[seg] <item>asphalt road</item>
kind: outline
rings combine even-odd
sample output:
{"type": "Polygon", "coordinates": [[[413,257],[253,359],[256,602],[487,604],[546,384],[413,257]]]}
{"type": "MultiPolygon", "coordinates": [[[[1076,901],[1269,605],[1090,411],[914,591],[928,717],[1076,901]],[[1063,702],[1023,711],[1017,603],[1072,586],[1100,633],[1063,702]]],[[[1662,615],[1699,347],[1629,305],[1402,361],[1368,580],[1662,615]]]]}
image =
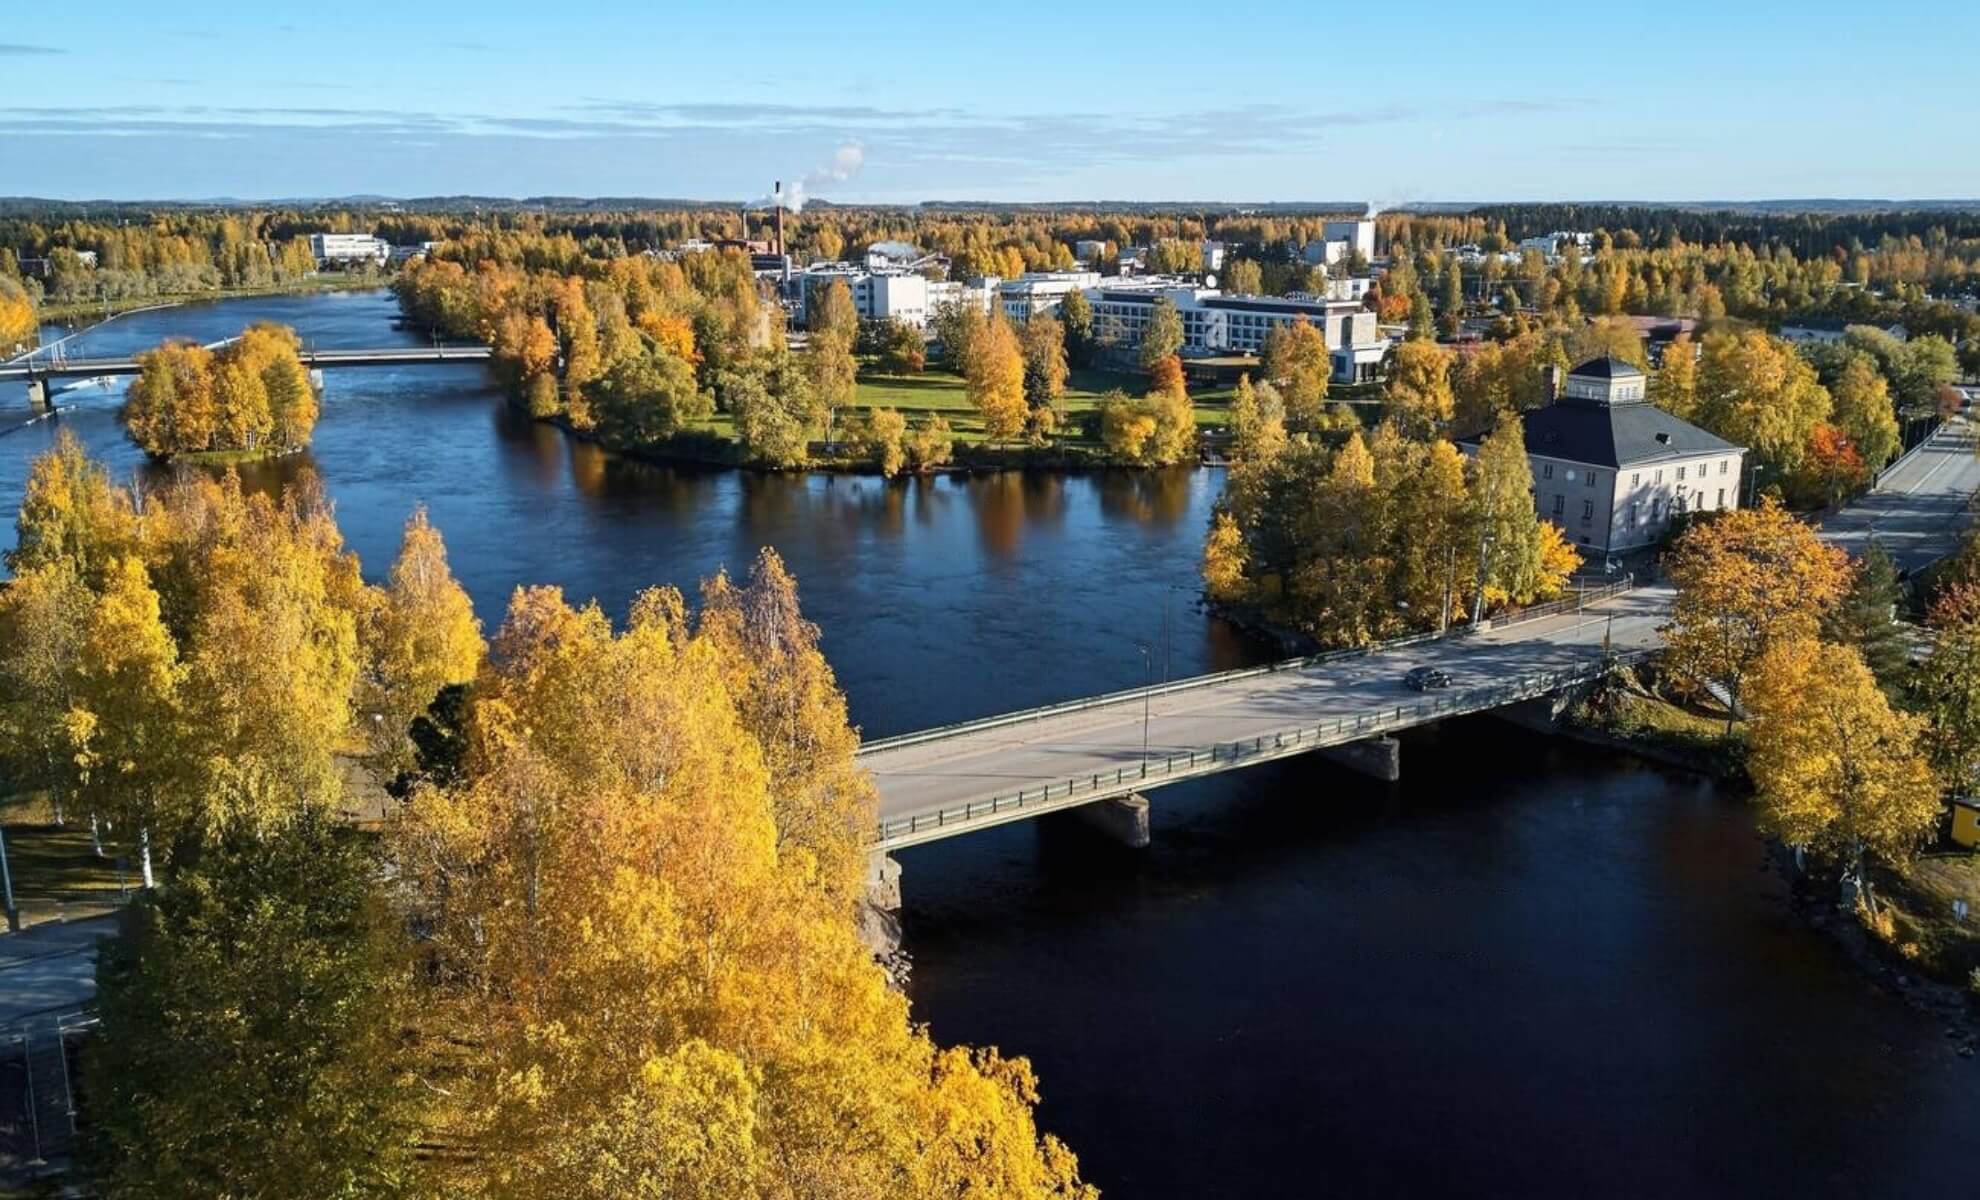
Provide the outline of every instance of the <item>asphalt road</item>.
{"type": "Polygon", "coordinates": [[[1958,533],[1970,519],[1969,506],[1976,490],[1980,490],[1980,457],[1976,457],[1976,429],[1963,418],[1943,425],[1924,447],[1887,472],[1876,489],[1822,522],[1823,536],[1859,556],[1873,539],[1889,553],[1902,571],[1916,570],[1950,551],[1958,533]]]}
{"type": "MultiPolygon", "coordinates": [[[[1145,729],[1148,754],[1156,758],[1335,720],[1389,711],[1425,698],[1404,684],[1403,675],[1420,664],[1440,667],[1450,675],[1453,693],[1588,663],[1602,654],[1606,634],[1617,651],[1653,647],[1670,602],[1668,587],[1639,588],[1584,610],[1289,671],[1254,676],[1148,698],[1145,729]]],[[[860,759],[876,778],[883,821],[1141,764],[1144,754],[1144,703],[1137,695],[1096,707],[1013,725],[961,730],[954,736],[869,752],[860,759]]]]}
{"type": "MultiPolygon", "coordinates": [[[[1654,647],[1672,596],[1667,587],[1640,588],[1587,610],[1457,638],[1382,651],[1300,670],[1257,676],[1149,698],[1146,715],[1140,695],[1018,724],[963,729],[940,739],[873,750],[860,757],[876,780],[883,822],[1137,766],[1148,756],[1156,757],[1386,710],[1422,698],[1403,684],[1404,673],[1418,665],[1438,665],[1450,674],[1454,692],[1566,667],[1600,654],[1605,631],[1619,650],[1654,647]]],[[[1824,520],[1821,535],[1857,554],[1874,538],[1908,571],[1950,551],[1980,480],[1973,428],[1958,420],[1941,429],[1926,446],[1887,474],[1874,491],[1824,520]]]]}

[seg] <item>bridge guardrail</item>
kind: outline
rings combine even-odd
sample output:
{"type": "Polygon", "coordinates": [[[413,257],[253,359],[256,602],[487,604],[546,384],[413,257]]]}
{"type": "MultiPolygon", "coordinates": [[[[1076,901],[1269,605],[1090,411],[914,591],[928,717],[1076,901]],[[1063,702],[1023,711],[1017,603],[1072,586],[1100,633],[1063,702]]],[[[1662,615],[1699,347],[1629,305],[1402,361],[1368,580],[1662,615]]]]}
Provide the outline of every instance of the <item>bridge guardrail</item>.
{"type": "Polygon", "coordinates": [[[1609,655],[1575,668],[1538,673],[1508,682],[1384,710],[1380,713],[1292,727],[1201,749],[1147,759],[1134,767],[1086,774],[1055,783],[880,821],[870,851],[885,851],[935,839],[941,830],[975,823],[992,824],[1120,794],[1153,781],[1168,782],[1223,770],[1243,759],[1263,760],[1351,742],[1443,717],[1469,714],[1540,696],[1565,686],[1598,678],[1614,668],[1646,660],[1654,651],[1641,650],[1609,655]]]}
{"type": "Polygon", "coordinates": [[[970,720],[868,741],[859,748],[861,756],[970,732],[1016,725],[1147,697],[1158,697],[1291,670],[1296,670],[1411,646],[1472,636],[1483,631],[1550,617],[1623,594],[1635,587],[1632,573],[1616,583],[1579,592],[1575,596],[1528,607],[1489,620],[1487,626],[1457,625],[1445,632],[1416,634],[1364,646],[1328,651],[1249,668],[1239,668],[1166,683],[1127,689],[970,720]]]}

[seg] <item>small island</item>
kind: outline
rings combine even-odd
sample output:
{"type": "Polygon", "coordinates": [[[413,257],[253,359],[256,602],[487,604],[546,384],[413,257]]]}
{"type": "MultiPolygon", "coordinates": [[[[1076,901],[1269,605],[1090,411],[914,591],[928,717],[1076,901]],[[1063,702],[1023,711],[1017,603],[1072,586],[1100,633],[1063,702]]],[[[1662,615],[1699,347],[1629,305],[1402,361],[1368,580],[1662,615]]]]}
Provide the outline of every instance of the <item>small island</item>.
{"type": "Polygon", "coordinates": [[[171,340],[138,356],[140,369],[120,416],[131,438],[149,455],[158,460],[242,461],[285,454],[308,446],[319,413],[318,397],[300,355],[301,341],[293,329],[275,323],[257,323],[229,342],[210,348],[191,341],[171,340]]]}

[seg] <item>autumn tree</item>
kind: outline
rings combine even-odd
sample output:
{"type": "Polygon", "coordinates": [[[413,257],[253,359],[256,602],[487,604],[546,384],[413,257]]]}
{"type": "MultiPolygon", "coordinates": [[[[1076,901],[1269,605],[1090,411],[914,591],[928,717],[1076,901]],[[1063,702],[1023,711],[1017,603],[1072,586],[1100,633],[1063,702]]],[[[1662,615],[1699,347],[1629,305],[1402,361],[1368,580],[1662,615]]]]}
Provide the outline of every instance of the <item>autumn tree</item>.
{"type": "Polygon", "coordinates": [[[256,323],[215,352],[191,342],[170,342],[138,356],[140,370],[120,415],[132,437],[148,454],[158,458],[211,451],[288,450],[308,444],[319,412],[316,394],[300,358],[301,342],[292,329],[268,323],[256,323]]]}
{"type": "Polygon", "coordinates": [[[695,370],[688,361],[653,344],[643,344],[638,350],[613,362],[593,388],[593,407],[601,435],[612,445],[638,447],[665,440],[692,423],[706,418],[712,411],[712,398],[697,387],[695,370]]]}
{"type": "Polygon", "coordinates": [[[1945,589],[1934,601],[1927,620],[1935,635],[1931,651],[1914,672],[1912,684],[1917,710],[1930,720],[1926,744],[1930,760],[1947,786],[1970,795],[1980,788],[1980,586],[1966,582],[1945,589]]]}
{"type": "Polygon", "coordinates": [[[1248,259],[1238,259],[1228,264],[1223,281],[1223,291],[1233,295],[1260,295],[1263,290],[1262,272],[1258,263],[1248,259]]]}
{"type": "Polygon", "coordinates": [[[1007,441],[1022,433],[1029,413],[1025,394],[1026,367],[1023,349],[1009,322],[1001,316],[995,316],[970,343],[964,366],[968,395],[982,417],[986,437],[993,441],[1007,441]]]}
{"type": "Polygon", "coordinates": [[[1888,386],[1869,356],[1852,353],[1830,391],[1833,404],[1830,420],[1847,438],[1870,470],[1878,470],[1895,457],[1900,447],[1899,426],[1888,386]]]}
{"type": "Polygon", "coordinates": [[[1698,404],[1698,351],[1689,333],[1679,333],[1666,348],[1660,364],[1651,374],[1648,386],[1648,398],[1658,407],[1683,420],[1690,421],[1695,418],[1698,404]]]}
{"type": "Polygon", "coordinates": [[[143,887],[154,888],[153,839],[174,837],[187,821],[188,758],[181,695],[185,675],[176,646],[161,617],[159,600],[139,559],[127,557],[115,561],[105,575],[102,593],[83,618],[79,665],[64,726],[80,773],[80,795],[92,810],[136,836],[143,887]]]}
{"type": "Polygon", "coordinates": [[[1147,401],[1132,400],[1122,391],[1116,389],[1101,399],[1097,407],[1100,423],[1101,440],[1111,456],[1121,461],[1132,463],[1145,463],[1156,433],[1156,421],[1152,407],[1147,401]]]}
{"type": "Polygon", "coordinates": [[[1221,507],[1213,513],[1211,529],[1204,548],[1201,569],[1206,595],[1215,604],[1234,604],[1243,602],[1249,596],[1250,586],[1247,578],[1248,554],[1242,532],[1229,512],[1221,507]]]}
{"type": "Polygon", "coordinates": [[[102,464],[89,457],[73,434],[65,429],[58,433],[54,446],[31,463],[16,523],[16,545],[4,559],[9,569],[18,574],[53,565],[64,565],[90,587],[99,587],[116,560],[133,551],[137,537],[136,519],[129,494],[116,487],[102,464]]]}
{"type": "Polygon", "coordinates": [[[1394,349],[1392,366],[1384,392],[1384,414],[1410,437],[1427,437],[1448,423],[1454,415],[1454,398],[1450,380],[1450,355],[1432,342],[1420,340],[1404,341],[1394,349]]]}
{"type": "Polygon", "coordinates": [[[1035,315],[1020,329],[1020,340],[1024,366],[1024,391],[1028,414],[1026,420],[1027,431],[1035,442],[1042,442],[1057,430],[1063,418],[1063,396],[1068,375],[1067,336],[1059,321],[1049,316],[1035,315]]]}
{"type": "Polygon", "coordinates": [[[433,1034],[469,1050],[448,1078],[447,1141],[463,1148],[462,1180],[493,1197],[617,1197],[642,1190],[672,1196],[981,1194],[1020,1197],[1088,1197],[1070,1155],[1031,1124],[1036,1085],[1022,1062],[934,1047],[858,942],[838,846],[853,736],[827,714],[842,711],[779,569],[766,559],[750,586],[710,585],[712,611],[692,622],[678,593],[657,590],[638,597],[624,632],[615,632],[595,606],[574,611],[550,588],[519,591],[476,690],[466,783],[418,792],[394,841],[434,957],[433,1034]],[[802,747],[815,742],[827,760],[807,763],[802,747]]]}
{"type": "Polygon", "coordinates": [[[834,336],[849,346],[857,336],[859,317],[847,283],[840,279],[832,279],[816,293],[808,307],[808,328],[813,333],[834,336]]]}
{"type": "Polygon", "coordinates": [[[1261,366],[1265,375],[1280,392],[1290,422],[1303,427],[1314,428],[1325,425],[1325,406],[1332,369],[1331,358],[1322,332],[1301,316],[1288,325],[1276,327],[1268,337],[1261,366]]]}
{"type": "Polygon", "coordinates": [[[808,462],[810,441],[823,424],[825,414],[812,375],[788,351],[761,356],[739,368],[722,374],[716,388],[724,406],[732,415],[744,455],[749,461],[772,467],[796,467],[808,462]]]}
{"type": "Polygon", "coordinates": [[[1550,565],[1543,519],[1536,514],[1532,498],[1533,478],[1526,450],[1522,420],[1516,416],[1506,419],[1481,441],[1478,453],[1469,463],[1470,492],[1484,546],[1482,586],[1486,608],[1503,603],[1523,604],[1558,594],[1567,573],[1560,571],[1558,558],[1550,565]]]}
{"type": "Polygon", "coordinates": [[[1144,371],[1152,370],[1156,364],[1179,354],[1184,344],[1184,332],[1179,312],[1173,302],[1165,296],[1158,296],[1151,307],[1146,327],[1142,332],[1137,361],[1144,371]]]}
{"type": "Polygon", "coordinates": [[[1756,331],[1741,333],[1714,333],[1706,338],[1698,373],[1696,419],[1704,428],[1739,445],[1749,446],[1770,464],[1791,472],[1800,466],[1815,427],[1828,419],[1832,403],[1812,368],[1790,345],[1756,331]]]}
{"type": "Polygon", "coordinates": [[[856,456],[870,460],[878,466],[883,476],[890,478],[899,473],[907,463],[907,420],[899,411],[891,408],[878,408],[846,421],[846,435],[848,446],[856,456]]]}
{"type": "Polygon", "coordinates": [[[1850,577],[1847,555],[1822,543],[1813,532],[1769,500],[1756,508],[1732,510],[1693,525],[1678,538],[1667,560],[1667,571],[1676,587],[1670,622],[1662,628],[1671,670],[1697,687],[1716,686],[1737,710],[1745,680],[1761,657],[1776,643],[1805,643],[1817,636],[1822,622],[1848,589],[1850,577]]]}
{"type": "Polygon", "coordinates": [[[1229,413],[1233,457],[1254,461],[1272,458],[1284,447],[1286,436],[1284,406],[1276,389],[1270,383],[1262,383],[1254,387],[1247,373],[1240,376],[1230,404],[1229,413]]]}
{"type": "Polygon", "coordinates": [[[401,1038],[410,999],[403,926],[382,901],[373,839],[320,812],[275,839],[236,829],[210,846],[162,892],[148,892],[125,917],[122,936],[104,940],[96,1003],[102,1026],[85,1048],[99,1181],[107,1194],[162,1198],[385,1196],[409,1193],[417,1104],[401,1038]]]}
{"type": "Polygon", "coordinates": [[[359,722],[372,741],[372,754],[388,779],[410,768],[415,754],[407,736],[414,720],[427,712],[437,696],[448,685],[472,682],[484,652],[480,625],[467,595],[449,568],[444,540],[421,506],[406,522],[398,555],[378,602],[370,608],[363,632],[364,671],[358,704],[365,717],[359,722]]]}
{"type": "Polygon", "coordinates": [[[1791,845],[1806,847],[1842,863],[1844,881],[1870,898],[1865,866],[1867,856],[1902,865],[1933,832],[1942,808],[1932,770],[1920,751],[1924,720],[1895,711],[1854,649],[1791,636],[1772,642],[1755,662],[1745,702],[1751,714],[1748,733],[1748,768],[1755,784],[1763,826],[1791,845]]]}
{"type": "Polygon", "coordinates": [[[0,592],[0,766],[12,788],[43,791],[48,797],[56,824],[64,822],[66,801],[77,792],[81,780],[66,720],[76,702],[82,651],[82,631],[95,600],[69,561],[58,561],[17,573],[0,592]]]}
{"type": "Polygon", "coordinates": [[[1155,364],[1151,370],[1151,388],[1144,402],[1154,422],[1153,433],[1145,449],[1146,460],[1159,465],[1169,465],[1183,461],[1195,452],[1198,439],[1193,405],[1187,391],[1180,359],[1172,356],[1155,364]]]}

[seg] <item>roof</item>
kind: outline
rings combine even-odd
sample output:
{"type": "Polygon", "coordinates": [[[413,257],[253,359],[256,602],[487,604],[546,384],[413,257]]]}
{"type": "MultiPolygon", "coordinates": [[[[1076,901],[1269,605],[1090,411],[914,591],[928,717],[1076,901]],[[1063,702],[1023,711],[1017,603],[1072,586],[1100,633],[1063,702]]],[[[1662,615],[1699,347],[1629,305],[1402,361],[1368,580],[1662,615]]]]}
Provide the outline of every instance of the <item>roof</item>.
{"type": "Polygon", "coordinates": [[[1614,379],[1630,377],[1642,377],[1644,373],[1641,369],[1625,361],[1609,356],[1596,359],[1592,359],[1575,367],[1569,372],[1570,376],[1593,379],[1614,379]]]}
{"type": "Polygon", "coordinates": [[[1613,468],[1726,452],[1739,452],[1742,448],[1649,404],[1600,405],[1563,401],[1524,414],[1525,448],[1532,455],[1613,468]]]}

